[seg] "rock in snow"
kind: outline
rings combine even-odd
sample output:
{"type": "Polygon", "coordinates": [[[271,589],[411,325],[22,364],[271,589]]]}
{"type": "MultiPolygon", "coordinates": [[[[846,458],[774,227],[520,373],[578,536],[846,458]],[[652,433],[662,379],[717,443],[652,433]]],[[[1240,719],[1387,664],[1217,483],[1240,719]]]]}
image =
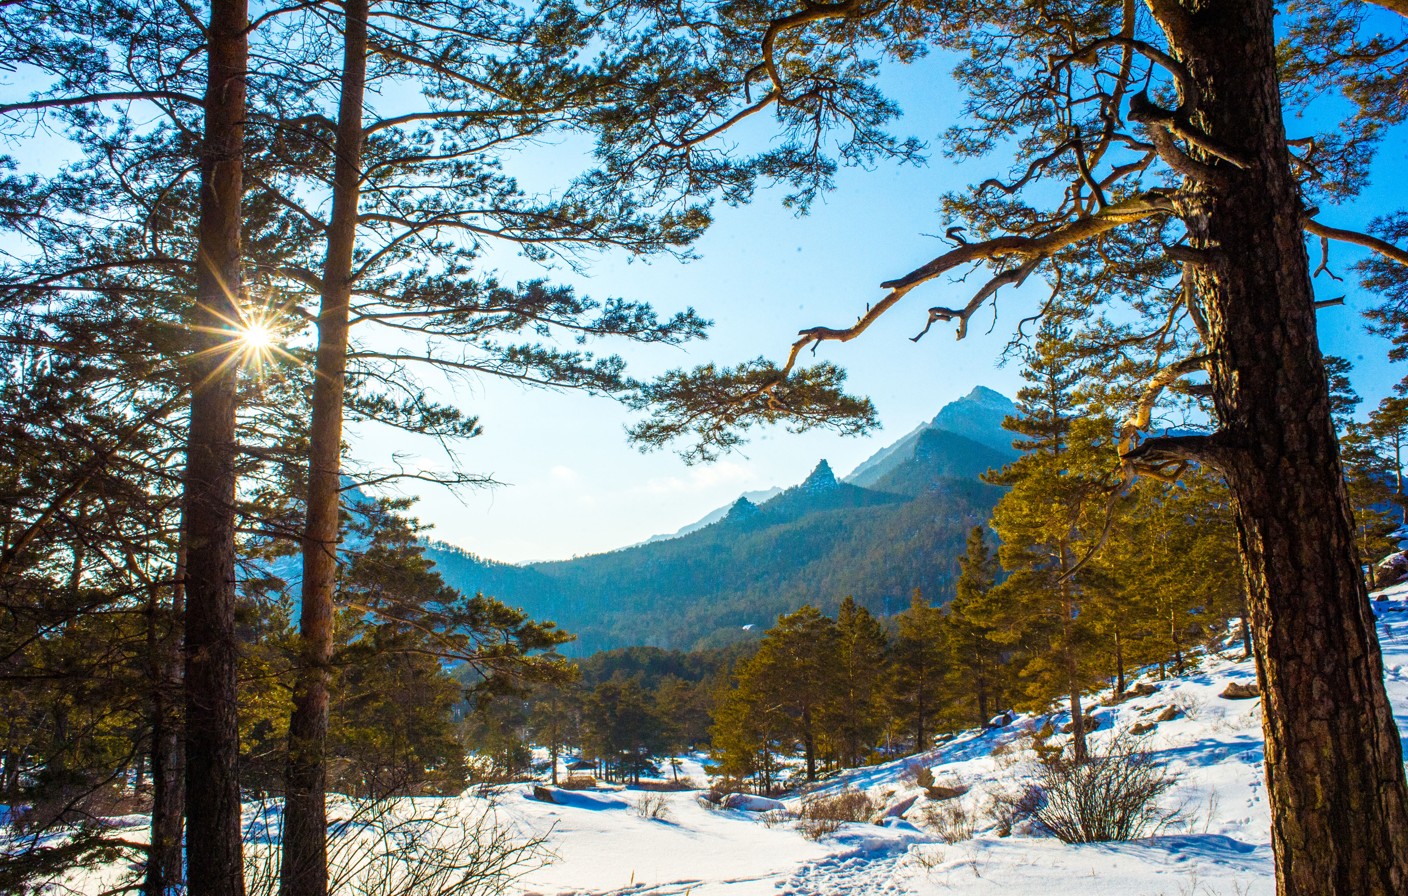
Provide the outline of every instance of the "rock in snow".
{"type": "Polygon", "coordinates": [[[1374,588],[1383,588],[1401,583],[1408,579],[1408,552],[1400,551],[1384,558],[1377,563],[1374,568],[1374,588]]]}
{"type": "Polygon", "coordinates": [[[723,797],[722,804],[725,808],[754,812],[762,812],[787,809],[785,804],[777,800],[750,794],[740,793],[730,793],[723,797]]]}
{"type": "Polygon", "coordinates": [[[1246,683],[1232,682],[1219,694],[1222,698],[1231,700],[1252,699],[1260,696],[1259,687],[1256,683],[1246,683]]]}

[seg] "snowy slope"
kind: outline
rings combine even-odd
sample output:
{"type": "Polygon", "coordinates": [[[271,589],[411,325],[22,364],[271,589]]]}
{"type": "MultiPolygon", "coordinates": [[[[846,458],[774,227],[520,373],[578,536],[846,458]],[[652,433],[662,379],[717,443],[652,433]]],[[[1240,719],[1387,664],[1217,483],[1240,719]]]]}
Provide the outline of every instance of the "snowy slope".
{"type": "MultiPolygon", "coordinates": [[[[1096,706],[1103,694],[1088,701],[1102,722],[1094,740],[1176,710],[1142,739],[1183,777],[1166,802],[1183,808],[1182,818],[1156,836],[1121,844],[1067,845],[1017,825],[1010,836],[999,837],[988,810],[993,793],[1018,787],[1031,768],[1024,758],[1024,733],[1049,721],[1060,727],[1065,715],[1017,718],[1003,728],[962,733],[924,755],[846,773],[827,781],[818,793],[858,786],[886,805],[921,793],[913,782],[916,765],[931,767],[938,783],[970,786],[955,803],[976,821],[972,836],[949,843],[924,816],[922,795],[904,819],[889,826],[850,823],[818,841],[806,840],[792,824],[741,810],[706,809],[695,792],[666,793],[667,818],[647,818],[636,810],[644,792],[626,789],[558,793],[556,804],[533,800],[531,786],[515,785],[453,798],[443,806],[468,819],[492,811],[521,834],[543,836],[551,860],[521,877],[512,893],[541,896],[763,896],[937,896],[1021,893],[1039,896],[1267,896],[1275,892],[1265,791],[1259,700],[1226,700],[1218,696],[1229,682],[1254,681],[1251,662],[1234,660],[1236,652],[1204,658],[1196,673],[1155,684],[1156,692],[1113,706],[1096,706]]],[[[1389,599],[1376,602],[1388,690],[1401,730],[1408,735],[1408,588],[1407,584],[1383,593],[1389,599]]],[[[113,868],[80,872],[70,881],[77,892],[98,892],[115,880],[113,868]]],[[[681,773],[703,779],[697,759],[687,759],[681,773]]],[[[261,823],[250,806],[251,827],[261,823]]]]}
{"type": "MultiPolygon", "coordinates": [[[[1020,717],[1004,728],[960,735],[923,756],[846,773],[827,782],[822,792],[857,786],[888,803],[919,792],[905,768],[918,762],[931,767],[939,782],[960,782],[972,788],[958,800],[979,820],[973,838],[949,844],[924,827],[918,801],[905,822],[889,828],[853,823],[815,843],[787,824],[770,826],[749,812],[701,809],[692,793],[669,794],[670,820],[641,819],[633,810],[637,792],[572,796],[568,806],[534,802],[522,788],[505,794],[500,809],[529,829],[546,832],[559,860],[522,881],[525,894],[650,894],[656,896],[771,894],[1066,894],[1099,896],[1260,896],[1275,893],[1265,790],[1259,700],[1225,700],[1218,696],[1228,683],[1255,680],[1251,662],[1208,656],[1194,674],[1158,684],[1156,693],[1095,710],[1102,722],[1096,741],[1175,707],[1179,717],[1160,723],[1142,739],[1182,776],[1168,803],[1183,806],[1183,817],[1159,835],[1124,844],[1065,845],[1054,838],[1021,833],[999,838],[983,811],[993,791],[1015,787],[1027,771],[1016,748],[992,751],[1048,720],[1063,725],[1064,716],[1020,717]]],[[[1389,600],[1376,602],[1389,691],[1402,730],[1408,735],[1408,585],[1385,593],[1389,600]]]]}

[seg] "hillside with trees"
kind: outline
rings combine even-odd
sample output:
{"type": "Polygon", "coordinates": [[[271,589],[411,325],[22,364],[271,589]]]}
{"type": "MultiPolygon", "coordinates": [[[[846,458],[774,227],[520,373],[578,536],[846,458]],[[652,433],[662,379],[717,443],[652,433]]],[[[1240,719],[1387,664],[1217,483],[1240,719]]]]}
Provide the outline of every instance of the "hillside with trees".
{"type": "Polygon", "coordinates": [[[681,649],[750,640],[779,615],[809,604],[834,612],[846,596],[883,618],[900,612],[916,588],[940,603],[954,594],[957,555],[970,528],[986,520],[1002,489],[982,482],[980,476],[1012,459],[1011,434],[1002,429],[1002,420],[1013,409],[1010,400],[982,387],[943,408],[932,422],[875,455],[842,482],[823,460],[802,483],[759,505],[740,498],[721,521],[679,537],[572,560],[519,566],[493,563],[432,541],[426,551],[446,580],[467,593],[482,591],[559,624],[579,638],[565,649],[573,657],[624,645],[643,644],[681,649]]]}

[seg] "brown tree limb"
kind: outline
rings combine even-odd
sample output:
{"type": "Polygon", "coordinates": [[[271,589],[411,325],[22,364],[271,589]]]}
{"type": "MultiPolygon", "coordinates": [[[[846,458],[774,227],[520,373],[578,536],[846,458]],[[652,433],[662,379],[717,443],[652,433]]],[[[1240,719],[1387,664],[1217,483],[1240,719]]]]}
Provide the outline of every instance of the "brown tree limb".
{"type": "Polygon", "coordinates": [[[1304,221],[1303,228],[1306,232],[1322,237],[1361,246],[1367,248],[1384,257],[1404,265],[1408,265],[1408,251],[1382,239],[1361,232],[1338,228],[1326,225],[1308,216],[1304,221]]]}
{"type": "Polygon", "coordinates": [[[930,308],[925,328],[910,341],[918,342],[925,335],[936,321],[944,321],[959,320],[955,338],[962,340],[966,335],[968,320],[981,306],[1003,286],[1008,285],[1020,286],[1040,264],[1045,256],[1035,256],[1018,267],[1003,272],[987,281],[963,309],[954,309],[939,307],[930,308]]]}
{"type": "Polygon", "coordinates": [[[802,350],[809,345],[827,341],[847,342],[859,336],[915,287],[964,265],[1011,256],[1027,260],[1047,257],[1061,249],[1125,225],[1159,215],[1176,213],[1170,192],[1155,188],[1113,203],[1094,214],[1067,222],[1044,235],[1035,237],[1008,235],[961,245],[903,276],[880,284],[891,291],[848,328],[815,327],[799,331],[799,337],[793,344],[787,361],[768,390],[774,388],[792,372],[802,350]]]}
{"type": "Polygon", "coordinates": [[[1129,456],[1134,449],[1138,433],[1148,427],[1155,404],[1166,389],[1177,380],[1203,370],[1208,358],[1207,354],[1198,354],[1183,359],[1166,366],[1157,372],[1149,381],[1142,395],[1121,427],[1118,451],[1122,458],[1129,456]]]}

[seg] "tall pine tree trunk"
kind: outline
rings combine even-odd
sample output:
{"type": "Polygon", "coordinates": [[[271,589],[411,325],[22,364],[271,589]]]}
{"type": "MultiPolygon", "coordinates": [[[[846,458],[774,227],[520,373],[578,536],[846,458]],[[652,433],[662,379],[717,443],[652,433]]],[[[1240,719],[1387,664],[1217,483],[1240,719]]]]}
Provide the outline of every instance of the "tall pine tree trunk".
{"type": "Polygon", "coordinates": [[[803,736],[806,775],[808,782],[816,780],[816,761],[815,738],[810,707],[804,707],[802,714],[803,736]]]}
{"type": "Polygon", "coordinates": [[[1182,210],[1198,260],[1191,264],[1191,285],[1205,325],[1210,374],[1220,432],[1202,452],[1221,467],[1233,492],[1263,701],[1273,841],[1281,896],[1400,896],[1408,891],[1408,799],[1399,736],[1384,690],[1382,660],[1362,577],[1330,413],[1327,383],[1318,342],[1299,191],[1290,167],[1277,83],[1272,0],[1205,1],[1193,12],[1168,0],[1156,0],[1152,8],[1197,91],[1192,124],[1245,161],[1239,168],[1196,150],[1195,159],[1215,166],[1221,177],[1185,185],[1182,210]]]}
{"type": "Polygon", "coordinates": [[[368,0],[349,0],[345,6],[343,67],[333,175],[333,200],[322,286],[313,399],[305,533],[302,542],[303,576],[301,599],[299,668],[290,720],[281,896],[325,896],[328,879],[326,845],[326,740],[328,728],[329,685],[340,504],[340,466],[353,256],[356,239],[363,139],[363,101],[366,77],[368,0]]]}
{"type": "Polygon", "coordinates": [[[174,572],[171,601],[163,614],[158,593],[154,595],[150,648],[153,672],[152,728],[151,740],[152,798],[150,843],[143,887],[144,896],[165,896],[184,882],[182,859],[182,826],[185,807],[179,708],[182,693],[180,645],[181,623],[184,607],[185,548],[182,536],[174,572]],[[165,628],[161,627],[161,616],[165,616],[165,628]]]}
{"type": "Polygon", "coordinates": [[[189,896],[243,896],[239,787],[234,569],[237,351],[228,330],[239,320],[242,285],[241,210],[248,14],[246,0],[212,0],[208,33],[208,84],[204,103],[205,131],[201,154],[201,189],[196,267],[195,351],[189,364],[192,385],[183,506],[187,543],[185,645],[187,843],[187,880],[189,896]]]}
{"type": "Polygon", "coordinates": [[[1071,717],[1073,758],[1077,762],[1084,762],[1088,756],[1085,725],[1081,702],[1081,688],[1078,659],[1075,647],[1074,621],[1079,613],[1073,592],[1073,585],[1069,578],[1069,571],[1072,565],[1070,551],[1064,543],[1060,546],[1059,563],[1061,578],[1058,585],[1061,595],[1061,656],[1067,677],[1068,702],[1071,717]]]}

